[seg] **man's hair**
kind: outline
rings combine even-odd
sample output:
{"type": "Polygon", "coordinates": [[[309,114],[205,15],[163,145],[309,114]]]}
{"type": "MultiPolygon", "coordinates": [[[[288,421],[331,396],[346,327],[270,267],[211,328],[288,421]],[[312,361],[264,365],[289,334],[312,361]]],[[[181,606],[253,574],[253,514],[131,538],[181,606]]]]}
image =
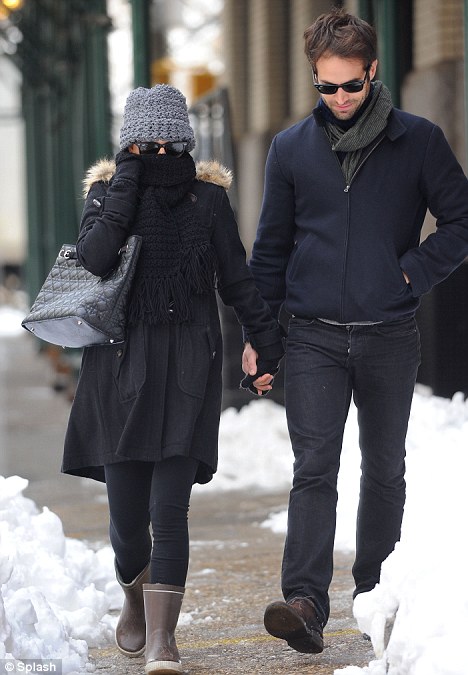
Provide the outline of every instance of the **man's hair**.
{"type": "Polygon", "coordinates": [[[358,17],[347,13],[342,9],[335,8],[330,12],[319,16],[312,25],[307,28],[304,33],[305,47],[305,53],[315,73],[317,60],[324,55],[352,59],[360,59],[365,67],[377,58],[377,38],[375,29],[369,24],[358,17]]]}

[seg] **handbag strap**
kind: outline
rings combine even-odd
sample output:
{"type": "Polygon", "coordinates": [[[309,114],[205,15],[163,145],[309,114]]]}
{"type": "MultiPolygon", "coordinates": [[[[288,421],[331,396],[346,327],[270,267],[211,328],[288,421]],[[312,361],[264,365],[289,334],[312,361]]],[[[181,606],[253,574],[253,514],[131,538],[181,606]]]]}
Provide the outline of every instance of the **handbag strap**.
{"type": "MultiPolygon", "coordinates": [[[[74,260],[78,259],[76,251],[76,247],[73,245],[63,245],[59,253],[59,257],[62,257],[66,259],[70,259],[74,260]]],[[[127,241],[119,250],[119,255],[128,252],[129,246],[127,241]]]]}

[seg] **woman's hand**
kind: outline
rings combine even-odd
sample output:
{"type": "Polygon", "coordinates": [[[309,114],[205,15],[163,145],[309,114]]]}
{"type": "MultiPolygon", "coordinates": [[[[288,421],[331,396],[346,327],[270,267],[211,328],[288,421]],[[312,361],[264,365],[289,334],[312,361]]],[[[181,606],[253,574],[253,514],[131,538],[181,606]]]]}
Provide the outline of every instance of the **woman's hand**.
{"type": "MultiPolygon", "coordinates": [[[[253,348],[249,342],[246,341],[242,358],[242,368],[246,376],[250,376],[249,380],[252,380],[257,372],[257,367],[258,353],[253,348]]],[[[250,390],[260,396],[272,389],[273,374],[268,373],[264,373],[250,384],[248,384],[246,388],[250,388],[250,390]]],[[[242,386],[248,383],[244,380],[242,386]]]]}

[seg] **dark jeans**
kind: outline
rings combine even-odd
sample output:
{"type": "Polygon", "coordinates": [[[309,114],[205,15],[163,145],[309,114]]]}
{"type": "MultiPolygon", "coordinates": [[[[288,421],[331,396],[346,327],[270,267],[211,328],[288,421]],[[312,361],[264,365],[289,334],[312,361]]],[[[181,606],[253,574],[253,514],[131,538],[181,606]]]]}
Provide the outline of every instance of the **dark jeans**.
{"type": "Polygon", "coordinates": [[[188,513],[191,492],[199,461],[192,458],[177,456],[158,462],[127,461],[104,465],[110,512],[110,539],[115,555],[117,566],[124,582],[129,583],[143,570],[151,559],[151,583],[160,583],[181,586],[185,586],[189,557],[188,513]],[[153,535],[153,544],[149,531],[150,522],[153,535]]]}
{"type": "Polygon", "coordinates": [[[285,380],[286,409],[289,431],[295,458],[293,486],[290,495],[287,533],[282,571],[282,589],[286,600],[301,596],[314,598],[322,622],[326,623],[329,615],[328,589],[332,578],[337,496],[337,481],[344,428],[352,396],[357,407],[362,471],[357,519],[356,556],[353,571],[356,587],[354,595],[372,589],[379,581],[381,563],[392,551],[399,538],[405,499],[405,441],[413,393],[420,356],[419,332],[414,318],[370,326],[334,326],[315,319],[307,320],[295,317],[291,319],[287,345],[285,380]]]}

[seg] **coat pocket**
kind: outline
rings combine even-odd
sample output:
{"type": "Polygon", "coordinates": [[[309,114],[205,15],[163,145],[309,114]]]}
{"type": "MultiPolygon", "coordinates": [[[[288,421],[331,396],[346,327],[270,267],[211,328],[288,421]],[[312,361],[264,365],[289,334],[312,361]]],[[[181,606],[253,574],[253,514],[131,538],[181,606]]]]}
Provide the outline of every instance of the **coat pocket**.
{"type": "Polygon", "coordinates": [[[207,381],[211,365],[216,355],[216,339],[208,325],[182,324],[180,334],[178,373],[178,383],[181,390],[185,393],[198,398],[203,398],[205,393],[207,381]]]}
{"type": "Polygon", "coordinates": [[[146,379],[146,357],[143,325],[139,324],[128,331],[127,340],[121,345],[116,345],[114,349],[112,368],[113,378],[118,391],[121,402],[125,403],[130,401],[137,397],[146,379]]]}

